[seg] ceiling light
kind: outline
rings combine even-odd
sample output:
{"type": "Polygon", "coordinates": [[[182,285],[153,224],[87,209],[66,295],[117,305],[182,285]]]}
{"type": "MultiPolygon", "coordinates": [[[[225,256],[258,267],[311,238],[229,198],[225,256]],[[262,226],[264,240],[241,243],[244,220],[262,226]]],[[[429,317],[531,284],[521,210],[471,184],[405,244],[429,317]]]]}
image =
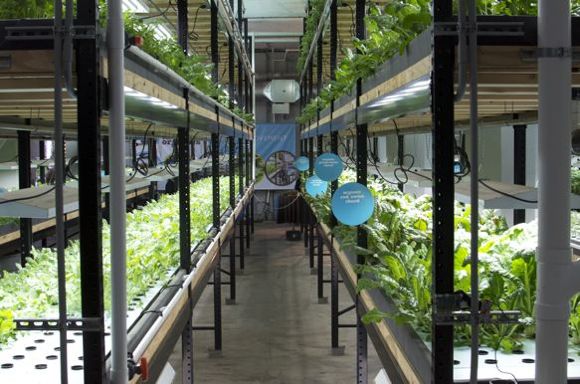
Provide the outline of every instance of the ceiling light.
{"type": "Polygon", "coordinates": [[[148,7],[145,5],[139,0],[123,0],[122,3],[122,7],[123,11],[130,11],[134,13],[148,13],[149,11],[148,7]]]}
{"type": "Polygon", "coordinates": [[[155,37],[156,37],[160,40],[168,39],[172,39],[173,35],[168,28],[163,25],[159,25],[155,27],[155,37]]]}

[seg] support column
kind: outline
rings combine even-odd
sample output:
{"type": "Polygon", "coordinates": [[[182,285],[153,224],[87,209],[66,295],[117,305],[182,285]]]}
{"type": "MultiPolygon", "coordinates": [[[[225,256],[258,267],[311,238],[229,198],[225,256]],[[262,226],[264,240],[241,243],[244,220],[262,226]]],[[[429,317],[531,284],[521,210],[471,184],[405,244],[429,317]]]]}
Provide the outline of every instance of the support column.
{"type": "MultiPolygon", "coordinates": [[[[45,142],[44,140],[40,140],[39,143],[39,159],[41,160],[46,160],[45,142]]],[[[46,167],[44,166],[40,166],[39,169],[39,178],[41,183],[46,183],[46,167]]]]}
{"type": "MultiPolygon", "coordinates": [[[[246,176],[245,181],[246,188],[249,187],[251,175],[250,153],[251,149],[250,140],[246,140],[245,143],[246,147],[245,151],[246,159],[246,176]]],[[[246,229],[245,228],[246,238],[246,248],[250,248],[250,238],[251,240],[250,232],[251,228],[250,222],[249,207],[250,206],[246,205],[245,210],[245,214],[244,214],[246,229]]]]}
{"type": "MultiPolygon", "coordinates": [[[[239,187],[239,194],[241,198],[244,194],[244,158],[244,147],[245,147],[243,138],[238,138],[238,159],[239,187]]],[[[244,217],[245,213],[242,209],[241,216],[238,220],[239,232],[239,238],[240,260],[240,267],[242,273],[245,266],[245,252],[244,229],[244,217]]]]}
{"type": "MultiPolygon", "coordinates": [[[[432,264],[433,282],[433,307],[436,311],[438,297],[454,293],[454,176],[453,172],[454,144],[454,109],[452,101],[454,93],[453,84],[454,53],[455,49],[454,37],[436,34],[433,38],[432,81],[433,157],[433,260],[432,264]]],[[[433,384],[447,384],[453,382],[453,325],[439,325],[433,315],[432,346],[433,384]]],[[[435,24],[450,21],[452,16],[452,0],[435,0],[433,10],[435,24]]]]}
{"type": "MultiPolygon", "coordinates": [[[[78,97],[77,106],[77,115],[83,123],[78,130],[78,146],[83,149],[78,153],[79,165],[79,212],[80,262],[82,317],[94,319],[101,326],[99,330],[83,331],[84,383],[89,384],[106,383],[105,363],[103,281],[102,248],[102,229],[100,145],[94,145],[101,142],[100,125],[101,110],[99,86],[100,60],[99,46],[95,38],[75,40],[76,52],[76,66],[78,97]]],[[[79,25],[97,28],[99,17],[97,2],[93,0],[77,0],[77,21],[79,25]]]]}
{"type": "MultiPolygon", "coordinates": [[[[19,130],[17,134],[18,136],[18,158],[19,188],[22,189],[31,187],[31,138],[30,131],[19,130]]],[[[20,245],[21,265],[23,268],[26,264],[26,260],[30,255],[33,243],[32,222],[30,218],[20,218],[20,245]]]]}
{"type": "MultiPolygon", "coordinates": [[[[355,302],[356,307],[357,353],[357,384],[368,384],[367,339],[367,332],[365,327],[361,320],[361,314],[364,310],[357,295],[355,302]]],[[[357,182],[363,185],[367,185],[367,158],[368,150],[367,146],[368,128],[366,124],[356,124],[356,141],[357,155],[356,162],[357,182]]],[[[356,37],[361,40],[364,40],[366,35],[365,26],[365,0],[356,0],[356,37]]],[[[357,229],[357,245],[362,248],[366,249],[368,245],[368,234],[360,225],[357,229]]],[[[360,106],[360,98],[362,94],[362,80],[357,80],[357,107],[360,106]]],[[[357,255],[357,264],[362,265],[366,263],[364,255],[357,255]]],[[[357,279],[361,277],[357,273],[357,279]]],[[[358,115],[356,120],[358,121],[358,115]]]]}
{"type": "MultiPolygon", "coordinates": [[[[526,135],[527,125],[523,124],[523,125],[513,125],[514,135],[514,184],[521,185],[526,185],[526,135]]],[[[516,209],[513,213],[513,220],[515,225],[526,222],[526,213],[525,209],[516,209]]]]}
{"type": "MultiPolygon", "coordinates": [[[[398,164],[400,167],[404,167],[404,157],[405,153],[404,146],[404,136],[399,134],[397,134],[397,148],[398,164]]],[[[402,192],[404,191],[404,183],[399,182],[398,185],[399,190],[402,192]]]]}
{"type": "MultiPolygon", "coordinates": [[[[220,230],[220,220],[221,216],[220,203],[219,167],[219,134],[214,132],[211,136],[212,148],[212,181],[213,191],[212,195],[213,199],[213,226],[215,230],[220,230]]],[[[214,271],[214,283],[213,287],[214,291],[214,333],[215,351],[218,352],[222,350],[221,305],[221,251],[218,251],[217,259],[218,258],[216,267],[214,271]]],[[[218,114],[218,130],[219,128],[219,112],[216,107],[216,111],[218,114]]]]}
{"type": "MultiPolygon", "coordinates": [[[[191,228],[190,205],[190,169],[189,165],[190,151],[190,139],[189,135],[190,123],[190,117],[188,112],[187,117],[187,126],[178,128],[178,140],[177,144],[178,156],[178,165],[179,173],[178,178],[179,200],[180,257],[180,267],[189,272],[191,268],[191,228]]],[[[181,339],[182,347],[182,383],[187,384],[192,384],[194,381],[193,366],[193,343],[192,324],[193,308],[190,304],[189,318],[183,330],[181,339]]],[[[186,55],[188,52],[188,0],[177,0],[178,32],[178,43],[186,55]]],[[[156,160],[156,148],[155,141],[150,139],[148,151],[148,165],[153,167],[156,160]]],[[[189,110],[189,93],[187,89],[184,89],[183,94],[186,105],[186,110],[189,110]]]]}
{"type": "MultiPolygon", "coordinates": [[[[230,284],[230,297],[226,300],[226,304],[235,304],[236,296],[236,264],[235,260],[236,256],[236,219],[234,216],[234,226],[233,233],[229,241],[229,262],[230,284]]],[[[232,210],[235,210],[236,204],[235,175],[235,137],[231,135],[228,139],[229,159],[229,174],[230,180],[229,184],[230,200],[230,206],[232,210]]]]}

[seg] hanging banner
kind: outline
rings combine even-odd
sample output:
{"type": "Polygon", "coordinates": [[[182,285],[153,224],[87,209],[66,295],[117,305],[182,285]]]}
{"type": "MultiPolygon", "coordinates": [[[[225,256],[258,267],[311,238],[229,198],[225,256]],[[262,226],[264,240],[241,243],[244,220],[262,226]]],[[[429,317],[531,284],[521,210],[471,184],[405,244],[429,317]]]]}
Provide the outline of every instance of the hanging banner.
{"type": "Polygon", "coordinates": [[[256,189],[261,190],[293,190],[299,175],[299,171],[295,165],[296,155],[296,124],[257,124],[256,129],[256,189]]]}

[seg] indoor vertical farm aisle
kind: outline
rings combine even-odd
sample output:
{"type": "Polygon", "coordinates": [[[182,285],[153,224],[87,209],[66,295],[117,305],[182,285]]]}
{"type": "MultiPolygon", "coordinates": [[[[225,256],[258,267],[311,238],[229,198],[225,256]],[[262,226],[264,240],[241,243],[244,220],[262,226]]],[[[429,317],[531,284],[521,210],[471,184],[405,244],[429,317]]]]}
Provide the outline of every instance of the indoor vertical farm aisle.
{"type": "Polygon", "coordinates": [[[0,0],[0,384],[238,383],[471,384],[580,384],[580,5],[578,0],[0,0]]]}

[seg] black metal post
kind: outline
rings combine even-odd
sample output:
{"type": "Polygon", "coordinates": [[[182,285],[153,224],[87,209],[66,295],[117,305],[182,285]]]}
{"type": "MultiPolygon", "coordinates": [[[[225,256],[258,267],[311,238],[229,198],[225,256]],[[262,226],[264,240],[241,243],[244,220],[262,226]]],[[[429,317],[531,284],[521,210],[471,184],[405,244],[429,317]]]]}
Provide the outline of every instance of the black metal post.
{"type": "Polygon", "coordinates": [[[136,139],[133,139],[131,142],[131,149],[132,163],[133,165],[136,164],[137,160],[137,146],[136,139]]]}
{"type": "MultiPolygon", "coordinates": [[[[250,96],[251,80],[244,69],[245,87],[245,112],[250,114],[250,96]]],[[[246,17],[243,21],[244,35],[244,42],[246,47],[246,51],[249,51],[249,39],[248,24],[248,20],[246,17]]]]}
{"type": "MultiPolygon", "coordinates": [[[[250,147],[250,140],[246,140],[245,143],[246,147],[245,151],[246,159],[246,187],[249,187],[251,175],[250,152],[251,151],[250,147]]],[[[246,229],[245,228],[246,240],[246,248],[250,248],[250,242],[251,238],[250,233],[250,222],[249,207],[250,206],[246,205],[244,214],[246,229]]]]}
{"type": "Polygon", "coordinates": [[[211,57],[211,61],[213,65],[212,78],[213,82],[217,84],[219,80],[219,60],[218,29],[218,7],[216,1],[211,1],[210,14],[210,41],[211,57]]]}
{"type": "Polygon", "coordinates": [[[324,245],[321,233],[320,232],[320,227],[317,226],[316,233],[317,231],[317,288],[318,300],[319,304],[327,304],[328,302],[327,298],[324,295],[324,281],[323,270],[324,272],[323,263],[323,255],[324,245]]]}
{"type": "MultiPolygon", "coordinates": [[[[236,296],[236,265],[235,261],[236,255],[236,222],[234,217],[234,228],[233,233],[229,241],[229,261],[230,283],[230,298],[226,302],[226,304],[235,304],[236,296]]],[[[229,148],[229,178],[230,206],[233,211],[236,205],[235,175],[235,137],[231,135],[228,139],[229,148]]]]}
{"type": "MultiPolygon", "coordinates": [[[[249,106],[248,113],[253,113],[254,107],[254,80],[251,75],[248,78],[248,96],[249,106]]],[[[248,42],[248,50],[247,48],[248,56],[251,63],[253,61],[252,57],[253,37],[250,36],[248,42]]],[[[246,27],[245,27],[247,30],[247,18],[246,21],[246,27]]]]}
{"type": "Polygon", "coordinates": [[[344,347],[339,346],[339,294],[338,269],[336,257],[331,248],[331,339],[332,355],[340,355],[344,354],[344,347]]]}
{"type": "MultiPolygon", "coordinates": [[[[178,127],[178,141],[177,145],[178,153],[178,167],[179,171],[178,180],[179,195],[180,261],[180,267],[189,272],[191,268],[191,232],[190,209],[190,169],[189,165],[190,151],[190,140],[189,136],[190,122],[190,116],[187,112],[187,127],[178,127]]],[[[182,341],[182,382],[191,384],[194,380],[193,369],[193,360],[192,307],[190,302],[191,311],[189,313],[189,318],[182,332],[181,343],[182,341]]],[[[177,0],[178,34],[178,43],[186,55],[188,52],[188,0],[177,0]]],[[[189,93],[187,89],[184,89],[183,94],[186,106],[186,110],[189,110],[189,93]]],[[[150,141],[148,154],[150,166],[153,162],[153,152],[157,149],[153,150],[150,141]]]]}
{"type": "MultiPolygon", "coordinates": [[[[453,326],[438,324],[436,320],[437,302],[442,295],[448,295],[454,293],[454,178],[453,169],[454,147],[454,109],[453,105],[454,81],[453,75],[455,47],[455,37],[435,34],[433,37],[432,76],[433,160],[433,259],[432,263],[433,275],[433,313],[432,354],[433,384],[453,383],[453,326]]],[[[433,11],[435,24],[451,21],[452,13],[452,0],[434,0],[433,11]]]]}
{"type": "Polygon", "coordinates": [[[309,167],[309,174],[311,177],[314,173],[314,139],[315,138],[312,137],[308,138],[308,149],[309,167]]]}
{"type": "MultiPolygon", "coordinates": [[[[338,23],[337,18],[337,0],[332,1],[330,13],[330,74],[331,80],[335,80],[336,76],[337,60],[338,23]]],[[[331,126],[330,128],[331,132],[330,136],[331,152],[338,155],[338,131],[333,131],[332,126],[334,110],[334,99],[331,103],[331,117],[330,122],[331,126]]],[[[338,188],[338,180],[331,181],[331,196],[338,188]]],[[[331,212],[331,226],[337,225],[336,219],[331,212]]]]}
{"type": "MultiPolygon", "coordinates": [[[[230,109],[233,109],[234,105],[235,95],[235,60],[234,41],[231,35],[228,40],[228,81],[229,103],[230,109]]],[[[234,0],[230,0],[230,5],[233,11],[234,7],[234,0]]],[[[235,28],[235,22],[234,25],[235,28]]]]}
{"type": "MultiPolygon", "coordinates": [[[[45,142],[44,140],[40,140],[39,143],[39,159],[44,161],[46,157],[45,142]]],[[[46,183],[46,167],[44,166],[39,166],[39,179],[42,184],[46,183]]]]}
{"type": "MultiPolygon", "coordinates": [[[[212,167],[213,205],[213,227],[218,231],[220,227],[220,216],[221,218],[220,201],[219,169],[219,133],[212,133],[211,138],[212,146],[212,167]]],[[[221,251],[219,251],[217,256],[218,260],[217,265],[214,271],[214,331],[215,351],[221,351],[222,347],[221,311],[221,251]]],[[[218,116],[218,131],[219,129],[219,111],[216,106],[216,112],[218,116]]]]}
{"type": "MultiPolygon", "coordinates": [[[[19,130],[17,134],[18,140],[18,162],[19,184],[19,189],[30,188],[31,186],[31,138],[30,131],[19,130]]],[[[20,245],[21,265],[23,268],[26,264],[26,259],[30,256],[30,252],[32,248],[33,237],[32,230],[32,222],[30,218],[20,218],[20,245]]]]}
{"type": "MultiPolygon", "coordinates": [[[[521,185],[526,185],[526,135],[527,125],[513,125],[514,133],[514,184],[521,185]]],[[[526,213],[525,209],[515,209],[513,215],[514,225],[524,223],[526,219],[526,213]]]]}
{"type": "MultiPolygon", "coordinates": [[[[242,138],[238,138],[238,161],[239,193],[242,197],[244,193],[244,151],[245,147],[244,142],[246,141],[242,138]]],[[[243,272],[245,265],[245,253],[244,230],[244,217],[245,213],[242,209],[241,216],[238,221],[239,223],[239,232],[240,264],[240,268],[243,272]]]]}
{"type": "MultiPolygon", "coordinates": [[[[367,349],[367,334],[366,329],[360,317],[363,310],[358,295],[355,302],[356,307],[357,319],[356,325],[357,333],[357,383],[362,384],[366,384],[368,380],[367,349]]],[[[367,146],[368,128],[367,124],[356,124],[356,139],[357,157],[356,162],[357,182],[364,185],[367,185],[367,158],[368,150],[367,146]]],[[[356,37],[361,40],[364,40],[366,35],[365,26],[365,0],[356,0],[356,37]]],[[[357,229],[357,245],[362,248],[367,248],[368,244],[368,234],[360,225],[357,229]]],[[[362,94],[362,82],[360,78],[357,82],[357,108],[360,104],[360,97],[362,94]]],[[[357,264],[361,265],[365,264],[365,257],[362,255],[357,255],[357,264]]],[[[357,278],[361,277],[357,275],[357,278]]]]}
{"type": "Polygon", "coordinates": [[[180,127],[178,130],[178,161],[179,173],[178,178],[179,196],[180,250],[180,267],[188,271],[190,270],[191,258],[190,254],[191,250],[190,203],[190,189],[189,166],[189,131],[187,127],[180,127]]]}
{"type": "MultiPolygon", "coordinates": [[[[94,145],[101,142],[100,125],[101,111],[99,85],[100,62],[101,58],[97,39],[95,37],[76,40],[76,66],[78,97],[77,104],[77,116],[83,123],[78,130],[78,146],[83,149],[78,152],[79,166],[79,212],[80,262],[82,314],[83,318],[94,319],[100,326],[97,330],[83,331],[83,340],[84,384],[94,384],[106,382],[104,330],[104,320],[102,246],[101,178],[100,155],[100,145],[94,145]]],[[[77,0],[77,24],[87,27],[98,28],[99,13],[96,0],[77,0]]]]}
{"type": "MultiPolygon", "coordinates": [[[[404,148],[404,135],[397,135],[397,143],[398,143],[397,147],[398,165],[402,167],[404,166],[405,149],[404,148]]],[[[401,192],[404,190],[404,183],[399,182],[401,183],[398,183],[398,187],[401,192]]]]}

